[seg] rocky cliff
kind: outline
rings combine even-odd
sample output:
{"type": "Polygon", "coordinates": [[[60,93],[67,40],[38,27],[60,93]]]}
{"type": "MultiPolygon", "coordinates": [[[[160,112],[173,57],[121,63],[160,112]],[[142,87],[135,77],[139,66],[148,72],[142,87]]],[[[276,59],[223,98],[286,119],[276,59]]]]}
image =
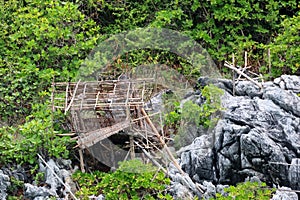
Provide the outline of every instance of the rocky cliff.
{"type": "MultiPolygon", "coordinates": [[[[206,130],[202,128],[196,129],[197,133],[191,135],[198,135],[191,144],[180,149],[177,153],[181,167],[205,192],[202,196],[206,199],[213,197],[218,192],[222,194],[224,187],[248,180],[263,181],[272,187],[280,188],[273,197],[273,199],[298,199],[297,194],[291,190],[300,190],[300,76],[282,76],[271,82],[263,83],[263,89],[259,88],[250,82],[246,81],[240,81],[233,87],[232,81],[223,79],[212,80],[208,78],[199,78],[199,84],[203,86],[212,83],[223,89],[225,93],[222,98],[222,106],[224,110],[215,128],[211,130],[206,130]]],[[[25,191],[24,196],[29,199],[44,199],[49,196],[65,197],[69,192],[50,171],[55,171],[61,180],[65,180],[65,184],[69,186],[75,183],[69,182],[71,173],[69,161],[55,162],[49,159],[47,169],[41,162],[39,170],[45,173],[48,187],[25,184],[25,191]]],[[[173,182],[170,190],[176,199],[192,199],[194,195],[183,183],[184,179],[174,166],[170,165],[169,170],[173,182]]],[[[12,171],[2,167],[0,171],[0,199],[6,199],[7,195],[6,191],[10,185],[9,177],[15,177],[19,180],[26,181],[25,173],[23,169],[12,171]]],[[[204,100],[198,91],[188,98],[201,105],[204,100]]]]}
{"type": "MultiPolygon", "coordinates": [[[[222,185],[230,185],[242,182],[247,178],[253,177],[265,182],[271,186],[280,187],[284,186],[289,187],[295,190],[300,190],[300,80],[300,76],[288,76],[284,75],[271,82],[264,82],[262,90],[252,83],[247,81],[239,81],[234,88],[231,80],[211,80],[207,78],[199,78],[199,85],[205,85],[212,83],[221,88],[224,89],[225,93],[222,98],[222,104],[225,109],[220,120],[212,131],[204,132],[201,136],[196,138],[190,145],[185,147],[178,151],[179,159],[182,169],[196,182],[200,183],[210,194],[206,193],[205,196],[213,196],[216,191],[222,191],[222,185]]],[[[183,188],[178,178],[178,174],[174,168],[170,167],[171,175],[176,182],[173,186],[174,193],[179,197],[182,195],[190,195],[188,191],[183,188]],[[181,188],[181,194],[176,193],[177,188],[181,188]]],[[[195,102],[201,102],[201,95],[193,97],[195,102]]],[[[286,195],[292,195],[293,198],[297,199],[297,195],[288,191],[286,195]]]]}

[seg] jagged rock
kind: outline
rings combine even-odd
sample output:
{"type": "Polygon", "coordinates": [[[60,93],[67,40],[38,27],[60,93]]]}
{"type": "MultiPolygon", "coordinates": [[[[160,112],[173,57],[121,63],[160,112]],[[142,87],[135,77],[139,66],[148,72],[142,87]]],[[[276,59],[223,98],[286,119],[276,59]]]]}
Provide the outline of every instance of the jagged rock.
{"type": "Polygon", "coordinates": [[[230,187],[227,185],[222,185],[218,184],[216,187],[216,193],[218,193],[222,195],[223,196],[227,196],[228,195],[224,190],[224,189],[230,187]]]}
{"type": "Polygon", "coordinates": [[[50,168],[50,170],[47,166],[44,171],[45,173],[45,183],[49,185],[52,192],[52,193],[56,194],[58,188],[61,187],[61,183],[58,179],[53,173],[52,171],[53,171],[57,174],[60,179],[62,179],[61,171],[60,170],[56,163],[55,164],[54,160],[50,159],[47,163],[50,168]]]}
{"type": "Polygon", "coordinates": [[[188,146],[182,148],[177,152],[181,158],[181,162],[180,162],[182,169],[190,175],[194,180],[199,182],[202,180],[214,180],[215,178],[215,174],[213,170],[213,155],[211,149],[212,138],[207,135],[202,135],[194,140],[192,144],[188,146]]]}
{"type": "Polygon", "coordinates": [[[169,191],[172,195],[174,198],[175,199],[193,199],[194,195],[192,193],[188,188],[177,182],[172,182],[171,185],[171,187],[169,191]]]}
{"type": "Polygon", "coordinates": [[[104,200],[106,198],[101,194],[94,199],[96,200],[104,200]]]}
{"type": "Polygon", "coordinates": [[[298,76],[287,75],[283,75],[280,77],[275,79],[274,82],[274,83],[278,85],[281,89],[290,90],[295,93],[300,93],[300,77],[298,76]]]}
{"type": "Polygon", "coordinates": [[[70,160],[62,159],[58,159],[57,161],[58,167],[62,169],[62,168],[65,169],[70,169],[72,164],[72,161],[70,160]]]}
{"type": "Polygon", "coordinates": [[[150,101],[145,104],[145,109],[150,110],[152,111],[150,112],[156,113],[154,112],[159,112],[161,110],[163,103],[163,92],[161,92],[157,94],[150,99],[150,101]]]}
{"type": "Polygon", "coordinates": [[[203,186],[205,189],[205,193],[203,195],[203,199],[210,199],[215,197],[216,193],[216,187],[210,182],[205,181],[203,182],[203,186]]]}
{"type": "MultiPolygon", "coordinates": [[[[199,79],[199,84],[203,86],[207,84],[213,83],[226,91],[222,98],[222,105],[225,109],[220,120],[214,130],[195,139],[192,144],[184,148],[179,151],[180,159],[180,164],[183,170],[188,173],[191,178],[196,181],[203,184],[204,181],[210,181],[216,184],[226,184],[231,185],[239,182],[243,182],[245,178],[254,176],[270,185],[290,187],[294,189],[299,189],[299,165],[289,165],[297,162],[300,157],[300,98],[298,95],[300,88],[300,78],[296,76],[283,76],[273,82],[269,82],[263,83],[263,90],[247,81],[240,81],[236,86],[235,96],[232,95],[233,86],[230,80],[210,80],[206,78],[199,79]]],[[[196,98],[201,98],[198,93],[196,98]]],[[[199,99],[198,102],[204,101],[199,99]]]]}
{"type": "Polygon", "coordinates": [[[57,162],[51,159],[47,162],[48,167],[43,164],[45,163],[41,163],[39,164],[40,168],[39,171],[45,173],[45,182],[47,185],[47,191],[51,193],[54,196],[64,196],[62,197],[68,196],[71,191],[74,195],[76,192],[76,186],[71,177],[72,173],[70,168],[71,166],[71,161],[69,160],[65,160],[59,159],[57,162]],[[64,185],[60,182],[63,181],[64,185]],[[67,187],[63,186],[66,185],[67,187]],[[65,170],[68,169],[70,170],[65,170]],[[56,175],[53,174],[55,173],[56,175]]]}
{"type": "Polygon", "coordinates": [[[63,195],[66,196],[67,196],[68,193],[73,192],[71,193],[75,194],[77,190],[76,188],[76,184],[73,181],[71,176],[72,176],[71,172],[67,170],[63,169],[61,169],[62,180],[64,180],[65,185],[69,188],[65,188],[64,186],[63,195]]]}
{"type": "Polygon", "coordinates": [[[37,199],[35,200],[42,199],[46,199],[50,196],[58,196],[49,189],[48,188],[35,186],[28,183],[25,183],[25,195],[24,193],[25,198],[32,199],[37,199]]]}
{"type": "Polygon", "coordinates": [[[252,83],[248,81],[240,81],[236,84],[235,89],[235,94],[239,96],[248,96],[252,98],[255,97],[261,97],[263,93],[262,92],[260,88],[252,83]]]}
{"type": "Polygon", "coordinates": [[[271,200],[298,200],[298,197],[296,193],[288,190],[292,190],[291,189],[286,187],[282,187],[278,189],[282,189],[280,190],[276,190],[276,192],[273,196],[271,200]]]}
{"type": "Polygon", "coordinates": [[[184,147],[192,143],[194,139],[202,135],[206,132],[203,127],[198,127],[192,123],[182,123],[175,138],[176,138],[174,142],[177,149],[183,147],[184,147]]]}
{"type": "Polygon", "coordinates": [[[15,179],[20,181],[27,182],[28,180],[27,181],[27,176],[24,168],[19,165],[13,167],[12,166],[8,167],[2,167],[2,172],[10,177],[16,178],[15,179]]]}
{"type": "Polygon", "coordinates": [[[5,175],[1,169],[0,172],[0,200],[6,200],[7,194],[6,192],[8,187],[10,186],[10,179],[8,175],[7,177],[6,173],[5,175]]]}
{"type": "Polygon", "coordinates": [[[265,88],[264,95],[263,93],[264,98],[272,100],[272,101],[286,111],[292,113],[298,117],[300,117],[300,97],[296,95],[298,94],[291,92],[293,91],[288,91],[281,89],[277,87],[267,87],[269,88],[265,88]]]}
{"type": "Polygon", "coordinates": [[[300,190],[300,160],[299,158],[295,158],[293,159],[292,160],[291,165],[289,169],[288,175],[290,176],[288,176],[290,183],[290,184],[292,187],[292,189],[299,190],[300,190]]]}

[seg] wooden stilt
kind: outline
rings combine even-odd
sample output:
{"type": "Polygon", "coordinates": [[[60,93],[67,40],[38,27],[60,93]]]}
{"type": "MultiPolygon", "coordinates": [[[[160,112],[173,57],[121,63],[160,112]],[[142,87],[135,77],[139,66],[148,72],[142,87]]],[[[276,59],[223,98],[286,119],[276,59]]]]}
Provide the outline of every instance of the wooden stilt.
{"type": "Polygon", "coordinates": [[[135,155],[134,142],[133,136],[130,136],[130,153],[131,159],[135,159],[135,155]]]}
{"type": "Polygon", "coordinates": [[[113,153],[115,153],[111,142],[109,142],[109,144],[111,155],[111,161],[112,165],[111,165],[114,170],[116,168],[115,163],[115,154],[113,153]]]}
{"type": "Polygon", "coordinates": [[[84,163],[83,157],[83,153],[81,149],[79,149],[80,163],[81,172],[84,173],[85,172],[84,163]]]}

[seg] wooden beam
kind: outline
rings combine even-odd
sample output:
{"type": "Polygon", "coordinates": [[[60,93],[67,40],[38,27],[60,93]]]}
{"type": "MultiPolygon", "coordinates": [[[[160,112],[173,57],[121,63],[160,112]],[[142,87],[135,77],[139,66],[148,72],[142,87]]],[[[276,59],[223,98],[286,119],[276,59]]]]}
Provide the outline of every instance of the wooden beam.
{"type": "Polygon", "coordinates": [[[162,138],[154,125],[148,116],[144,108],[141,108],[141,110],[142,114],[146,117],[146,121],[150,126],[154,132],[165,149],[170,159],[173,163],[174,165],[177,169],[182,175],[184,183],[187,186],[197,194],[199,193],[199,192],[203,194],[204,192],[198,185],[194,183],[188,175],[182,170],[177,161],[170,150],[165,142],[162,138]]]}

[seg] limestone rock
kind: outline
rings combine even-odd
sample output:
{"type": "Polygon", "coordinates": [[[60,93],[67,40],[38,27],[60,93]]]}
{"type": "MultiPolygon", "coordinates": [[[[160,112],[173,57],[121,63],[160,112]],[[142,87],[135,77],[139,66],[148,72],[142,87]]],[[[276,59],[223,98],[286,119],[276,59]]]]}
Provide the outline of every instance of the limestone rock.
{"type": "Polygon", "coordinates": [[[10,186],[10,179],[8,175],[7,177],[6,173],[5,175],[1,169],[0,172],[0,200],[6,200],[7,194],[6,192],[8,187],[10,186]]]}
{"type": "MultiPolygon", "coordinates": [[[[300,97],[298,96],[300,91],[300,76],[283,76],[272,82],[263,83],[263,88],[262,90],[248,81],[240,81],[236,86],[235,97],[232,92],[233,87],[230,80],[210,80],[206,78],[199,79],[199,84],[203,86],[207,84],[213,83],[226,91],[222,98],[222,105],[225,109],[222,114],[220,119],[214,129],[199,137],[195,138],[191,144],[179,150],[180,164],[185,172],[195,181],[202,184],[206,181],[211,182],[215,185],[221,184],[232,185],[239,182],[243,182],[247,177],[255,177],[271,186],[284,186],[299,190],[300,131],[300,97]]],[[[202,102],[201,94],[197,93],[195,102],[202,102]]],[[[278,192],[279,197],[294,198],[287,196],[289,193],[282,193],[278,192]]]]}
{"type": "Polygon", "coordinates": [[[285,187],[281,187],[280,189],[282,190],[277,190],[275,194],[273,196],[271,200],[298,200],[298,197],[296,193],[291,191],[288,191],[292,189],[285,187]]]}
{"type": "Polygon", "coordinates": [[[300,159],[298,158],[294,158],[293,160],[292,158],[291,166],[289,168],[288,175],[290,176],[288,176],[290,183],[290,184],[292,187],[292,189],[299,190],[300,190],[300,159]]]}
{"type": "Polygon", "coordinates": [[[48,188],[35,186],[27,183],[25,183],[25,192],[24,196],[27,198],[32,199],[46,199],[51,196],[56,196],[56,194],[55,194],[50,190],[48,188]]]}

